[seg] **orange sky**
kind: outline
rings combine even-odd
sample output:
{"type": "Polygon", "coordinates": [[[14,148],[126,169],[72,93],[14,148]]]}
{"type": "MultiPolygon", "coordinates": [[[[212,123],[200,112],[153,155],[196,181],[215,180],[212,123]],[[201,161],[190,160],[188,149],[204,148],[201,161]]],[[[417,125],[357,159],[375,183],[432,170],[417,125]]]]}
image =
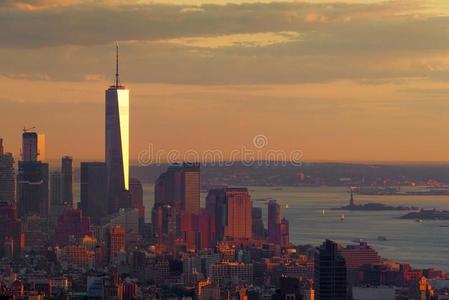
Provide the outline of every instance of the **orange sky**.
{"type": "Polygon", "coordinates": [[[0,2],[0,25],[8,30],[1,31],[0,60],[0,136],[5,139],[6,150],[19,154],[22,127],[37,126],[38,132],[46,134],[46,156],[52,158],[70,154],[77,159],[102,159],[104,154],[104,91],[113,80],[114,44],[117,39],[121,46],[121,78],[130,90],[131,136],[131,161],[151,143],[156,150],[185,152],[190,149],[200,152],[219,149],[226,155],[243,146],[252,147],[252,138],[259,133],[265,135],[269,142],[264,150],[303,151],[305,160],[346,161],[448,161],[449,143],[447,138],[449,61],[447,54],[449,43],[449,20],[444,2],[430,0],[425,7],[415,1],[353,1],[334,3],[283,2],[275,3],[253,1],[243,4],[214,5],[212,1],[175,1],[171,4],[152,2],[100,4],[89,1],[65,1],[61,7],[57,1],[0,2]]]}

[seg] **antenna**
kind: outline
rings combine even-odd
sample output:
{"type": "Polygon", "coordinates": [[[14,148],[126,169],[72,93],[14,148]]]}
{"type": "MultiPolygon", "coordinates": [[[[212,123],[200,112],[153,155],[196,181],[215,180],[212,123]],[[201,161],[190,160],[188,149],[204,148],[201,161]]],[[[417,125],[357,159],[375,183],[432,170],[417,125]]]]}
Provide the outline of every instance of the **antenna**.
{"type": "Polygon", "coordinates": [[[116,71],[115,78],[116,76],[115,80],[115,82],[116,80],[115,85],[117,89],[119,85],[119,46],[117,40],[116,42],[116,71]]]}

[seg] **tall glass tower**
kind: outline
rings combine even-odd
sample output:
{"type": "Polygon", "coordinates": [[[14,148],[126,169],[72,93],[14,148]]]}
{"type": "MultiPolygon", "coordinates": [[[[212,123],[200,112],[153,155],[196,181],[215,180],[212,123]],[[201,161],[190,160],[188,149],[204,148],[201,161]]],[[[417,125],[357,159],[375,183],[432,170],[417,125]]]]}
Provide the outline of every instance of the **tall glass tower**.
{"type": "Polygon", "coordinates": [[[115,84],[111,86],[106,90],[105,97],[105,111],[106,115],[105,122],[105,157],[107,173],[108,209],[109,213],[115,213],[118,209],[118,200],[120,192],[129,189],[129,90],[119,83],[118,62],[118,44],[116,47],[116,67],[115,84]]]}

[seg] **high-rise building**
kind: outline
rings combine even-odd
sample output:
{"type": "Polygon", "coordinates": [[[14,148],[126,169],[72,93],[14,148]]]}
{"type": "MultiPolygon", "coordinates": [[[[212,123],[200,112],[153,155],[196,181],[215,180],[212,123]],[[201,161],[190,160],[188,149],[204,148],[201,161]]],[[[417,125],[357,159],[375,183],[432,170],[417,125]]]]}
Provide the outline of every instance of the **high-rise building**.
{"type": "Polygon", "coordinates": [[[29,215],[39,215],[42,217],[47,217],[49,213],[48,180],[48,164],[44,163],[43,164],[45,148],[45,136],[34,132],[23,131],[22,140],[22,161],[19,161],[18,165],[17,186],[17,202],[19,217],[23,217],[29,215]]]}
{"type": "Polygon", "coordinates": [[[289,222],[284,217],[281,221],[281,223],[279,228],[280,234],[280,246],[286,248],[287,246],[288,248],[290,244],[289,235],[289,222]]]}
{"type": "Polygon", "coordinates": [[[225,238],[236,239],[248,239],[252,238],[252,203],[247,188],[225,188],[221,189],[208,191],[210,195],[216,193],[216,207],[215,209],[216,237],[219,242],[225,238]]]}
{"type": "Polygon", "coordinates": [[[4,153],[3,140],[4,139],[0,138],[0,202],[6,202],[12,205],[15,203],[15,182],[14,161],[12,153],[4,153]]]}
{"type": "Polygon", "coordinates": [[[183,163],[182,172],[182,210],[196,215],[200,215],[200,165],[197,163],[183,163]]]}
{"type": "Polygon", "coordinates": [[[119,83],[118,64],[118,47],[117,45],[116,68],[116,75],[115,84],[109,87],[105,94],[105,158],[107,170],[107,185],[109,208],[109,213],[115,213],[118,209],[118,198],[121,191],[129,189],[129,90],[119,83]]]}
{"type": "Polygon", "coordinates": [[[106,172],[107,174],[106,164],[102,162],[81,162],[81,186],[80,190],[81,198],[80,206],[85,216],[89,216],[94,224],[100,224],[102,218],[108,214],[107,187],[107,183],[106,172]]]}
{"type": "Polygon", "coordinates": [[[139,231],[142,233],[144,229],[145,213],[145,208],[143,204],[143,190],[141,182],[137,179],[135,178],[131,178],[130,181],[129,191],[131,196],[131,207],[139,210],[139,231]]]}
{"type": "Polygon", "coordinates": [[[50,200],[51,206],[57,205],[61,205],[62,203],[61,178],[61,173],[59,172],[51,172],[50,177],[50,200]]]}
{"type": "Polygon", "coordinates": [[[22,220],[17,218],[17,214],[16,207],[7,202],[0,202],[0,257],[5,256],[4,249],[5,249],[4,244],[7,243],[9,244],[11,251],[10,251],[12,255],[17,255],[23,252],[24,244],[24,238],[22,224],[22,220]]]}
{"type": "Polygon", "coordinates": [[[155,183],[155,203],[160,204],[169,204],[175,206],[179,210],[181,209],[182,195],[183,190],[181,185],[182,183],[182,172],[183,170],[180,164],[175,163],[169,166],[166,172],[162,173],[158,178],[155,183]]]}
{"type": "Polygon", "coordinates": [[[265,230],[263,221],[262,216],[262,208],[258,207],[253,207],[252,210],[252,226],[253,238],[261,240],[265,239],[265,230]]]}
{"type": "Polygon", "coordinates": [[[61,172],[61,192],[62,202],[66,205],[72,207],[73,205],[73,172],[72,168],[73,164],[72,158],[68,156],[64,156],[62,159],[61,172]]]}
{"type": "Polygon", "coordinates": [[[376,250],[370,246],[366,242],[362,242],[358,245],[349,245],[346,247],[342,248],[341,253],[344,258],[345,258],[347,271],[347,278],[349,282],[355,285],[363,278],[360,278],[361,268],[365,265],[377,265],[381,263],[381,259],[378,254],[376,250]]]}
{"type": "Polygon", "coordinates": [[[17,186],[17,204],[19,217],[23,217],[31,215],[38,215],[42,217],[47,217],[49,212],[48,177],[48,164],[37,161],[19,161],[18,165],[17,186]]]}
{"type": "Polygon", "coordinates": [[[76,241],[81,242],[85,236],[92,236],[92,232],[90,226],[90,218],[83,215],[82,211],[79,209],[67,209],[58,219],[58,220],[55,232],[55,244],[62,247],[68,245],[72,236],[76,241]]]}
{"type": "Polygon", "coordinates": [[[118,252],[122,252],[125,251],[125,229],[119,226],[115,227],[114,227],[109,230],[108,241],[109,257],[109,261],[112,261],[118,252]]]}
{"type": "Polygon", "coordinates": [[[268,204],[268,240],[273,243],[279,244],[280,242],[280,235],[281,213],[281,206],[275,201],[277,200],[270,200],[268,204]]]}
{"type": "Polygon", "coordinates": [[[45,161],[45,134],[37,134],[36,132],[32,132],[24,131],[22,135],[22,161],[45,161]]]}
{"type": "Polygon", "coordinates": [[[347,300],[347,295],[346,265],[344,257],[341,254],[341,245],[327,239],[317,250],[315,257],[314,282],[317,300],[347,300]]]}
{"type": "Polygon", "coordinates": [[[37,133],[33,132],[24,132],[22,135],[22,160],[25,161],[36,161],[37,159],[38,153],[37,149],[38,139],[37,133]]]}

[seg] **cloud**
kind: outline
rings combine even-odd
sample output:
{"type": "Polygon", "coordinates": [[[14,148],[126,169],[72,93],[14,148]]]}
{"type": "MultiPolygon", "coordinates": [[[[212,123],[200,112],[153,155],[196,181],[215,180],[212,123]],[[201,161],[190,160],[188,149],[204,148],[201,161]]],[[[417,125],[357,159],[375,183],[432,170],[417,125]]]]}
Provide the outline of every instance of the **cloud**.
{"type": "Polygon", "coordinates": [[[172,5],[134,1],[125,5],[115,2],[106,4],[100,1],[66,1],[57,7],[52,0],[22,1],[21,3],[42,7],[36,10],[23,10],[14,8],[5,1],[0,9],[0,40],[0,75],[22,74],[26,78],[37,78],[35,74],[46,74],[49,79],[57,81],[113,80],[114,42],[119,39],[121,51],[121,71],[124,82],[144,82],[202,84],[284,83],[319,82],[347,79],[369,84],[380,82],[401,82],[410,78],[434,78],[440,80],[449,80],[446,58],[449,47],[449,17],[429,13],[418,1],[393,1],[369,4],[286,2],[232,4],[220,5],[172,5]],[[416,10],[421,10],[420,17],[416,18],[416,10]]]}
{"type": "Polygon", "coordinates": [[[261,32],[263,33],[245,34],[234,34],[217,36],[195,37],[190,37],[158,41],[164,43],[180,45],[192,47],[207,48],[236,47],[263,47],[281,43],[285,43],[297,41],[299,40],[300,34],[296,32],[261,32]]]}

